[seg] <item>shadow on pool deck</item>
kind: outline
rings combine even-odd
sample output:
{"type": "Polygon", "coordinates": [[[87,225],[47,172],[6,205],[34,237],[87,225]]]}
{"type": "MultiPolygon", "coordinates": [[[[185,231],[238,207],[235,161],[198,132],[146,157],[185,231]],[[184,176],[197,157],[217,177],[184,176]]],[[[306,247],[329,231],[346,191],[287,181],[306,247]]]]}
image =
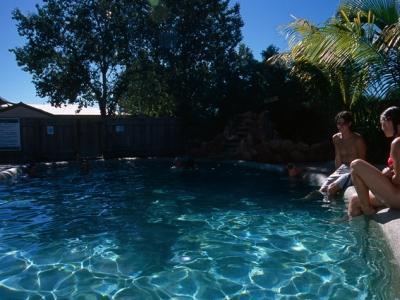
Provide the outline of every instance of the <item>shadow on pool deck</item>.
{"type": "Polygon", "coordinates": [[[392,221],[394,221],[400,219],[400,212],[399,210],[391,209],[385,209],[383,210],[374,216],[374,220],[379,223],[383,225],[392,221]]]}
{"type": "Polygon", "coordinates": [[[374,221],[376,221],[379,226],[382,230],[391,248],[398,265],[400,266],[400,211],[392,209],[387,208],[382,210],[372,217],[374,221]]]}

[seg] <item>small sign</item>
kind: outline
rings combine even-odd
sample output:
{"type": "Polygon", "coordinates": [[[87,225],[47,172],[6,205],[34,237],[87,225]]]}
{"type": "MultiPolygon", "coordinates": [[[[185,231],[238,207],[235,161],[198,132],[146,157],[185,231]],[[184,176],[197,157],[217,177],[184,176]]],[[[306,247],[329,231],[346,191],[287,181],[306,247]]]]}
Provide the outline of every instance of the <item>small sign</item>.
{"type": "Polygon", "coordinates": [[[47,135],[54,135],[55,133],[54,126],[47,126],[46,129],[47,135]]]}
{"type": "Polygon", "coordinates": [[[17,151],[21,150],[21,140],[20,127],[20,123],[19,119],[0,119],[0,150],[5,151],[17,151]]]}
{"type": "Polygon", "coordinates": [[[125,132],[125,126],[123,125],[116,125],[115,128],[115,132],[117,133],[121,133],[125,132]]]}

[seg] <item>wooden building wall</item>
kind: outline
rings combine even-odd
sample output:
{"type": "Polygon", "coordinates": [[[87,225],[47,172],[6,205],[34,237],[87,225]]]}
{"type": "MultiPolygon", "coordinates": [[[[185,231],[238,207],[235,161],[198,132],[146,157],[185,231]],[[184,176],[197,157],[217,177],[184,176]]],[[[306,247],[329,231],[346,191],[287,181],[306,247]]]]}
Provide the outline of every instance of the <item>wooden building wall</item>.
{"type": "Polygon", "coordinates": [[[58,116],[53,118],[20,118],[21,144],[21,151],[0,151],[0,163],[35,161],[49,161],[72,160],[76,158],[77,154],[81,157],[93,158],[102,156],[107,157],[116,157],[137,156],[141,157],[156,156],[173,156],[181,154],[183,145],[182,138],[182,129],[178,120],[169,118],[126,117],[103,120],[99,117],[62,117],[58,116]]]}

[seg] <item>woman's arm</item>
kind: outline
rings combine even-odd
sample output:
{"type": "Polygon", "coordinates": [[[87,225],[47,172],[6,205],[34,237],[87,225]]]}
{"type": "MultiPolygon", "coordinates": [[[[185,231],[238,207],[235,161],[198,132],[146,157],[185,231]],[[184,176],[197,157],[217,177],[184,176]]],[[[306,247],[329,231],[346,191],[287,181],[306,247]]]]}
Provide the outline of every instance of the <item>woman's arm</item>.
{"type": "Polygon", "coordinates": [[[397,186],[400,186],[400,139],[399,137],[395,139],[394,139],[392,143],[391,144],[390,155],[393,161],[393,172],[392,183],[397,186]]]}

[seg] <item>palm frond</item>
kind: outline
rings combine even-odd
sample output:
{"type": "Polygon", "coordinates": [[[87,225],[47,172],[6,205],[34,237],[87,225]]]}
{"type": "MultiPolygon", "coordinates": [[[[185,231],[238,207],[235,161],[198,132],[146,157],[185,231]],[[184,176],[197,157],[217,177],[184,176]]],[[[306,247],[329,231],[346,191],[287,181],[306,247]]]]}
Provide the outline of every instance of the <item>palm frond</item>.
{"type": "Polygon", "coordinates": [[[400,5],[398,0],[342,0],[340,4],[340,9],[346,12],[350,19],[354,18],[359,12],[363,12],[363,17],[366,17],[370,12],[374,15],[375,19],[375,23],[379,28],[383,29],[386,25],[395,23],[399,19],[400,13],[400,5]]]}
{"type": "Polygon", "coordinates": [[[284,53],[279,53],[272,56],[266,61],[266,63],[271,65],[278,64],[283,65],[287,67],[290,67],[293,63],[293,59],[290,52],[282,52],[284,53]]]}
{"type": "Polygon", "coordinates": [[[280,28],[281,34],[282,32],[285,36],[285,37],[288,42],[290,48],[291,48],[300,42],[304,39],[318,31],[318,27],[313,24],[307,20],[305,19],[295,19],[294,21],[280,28]]]}
{"type": "Polygon", "coordinates": [[[362,95],[373,95],[383,97],[393,90],[399,90],[400,84],[400,23],[399,19],[400,13],[400,0],[342,0],[336,17],[331,19],[322,26],[318,28],[306,20],[298,19],[286,26],[286,31],[291,49],[291,55],[294,62],[306,61],[323,69],[329,70],[333,75],[341,92],[344,104],[349,107],[358,101],[362,95]]]}
{"type": "Polygon", "coordinates": [[[399,49],[400,43],[400,23],[398,20],[396,23],[386,26],[383,30],[380,37],[376,42],[377,45],[380,51],[387,52],[391,50],[392,49],[399,49]]]}

